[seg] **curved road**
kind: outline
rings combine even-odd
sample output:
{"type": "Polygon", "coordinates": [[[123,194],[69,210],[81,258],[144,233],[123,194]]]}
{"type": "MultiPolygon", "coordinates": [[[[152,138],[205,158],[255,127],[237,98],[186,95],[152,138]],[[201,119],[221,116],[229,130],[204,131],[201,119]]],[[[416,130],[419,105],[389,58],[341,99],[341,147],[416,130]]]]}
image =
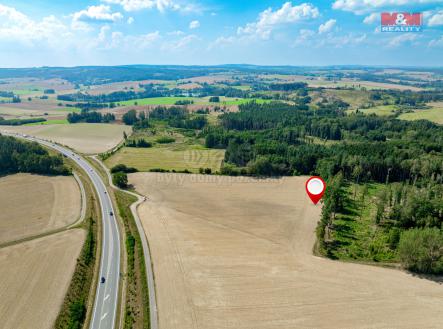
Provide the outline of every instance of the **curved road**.
{"type": "Polygon", "coordinates": [[[104,183],[99,175],[88,162],[81,157],[70,150],[53,143],[37,138],[31,136],[8,133],[3,134],[22,138],[42,144],[56,150],[77,163],[89,176],[97,192],[101,206],[102,218],[102,248],[99,275],[94,306],[90,325],[90,329],[114,329],[116,318],[120,276],[120,239],[118,226],[115,217],[112,202],[106,190],[104,183]],[[101,284],[100,279],[105,277],[105,282],[101,284]]]}

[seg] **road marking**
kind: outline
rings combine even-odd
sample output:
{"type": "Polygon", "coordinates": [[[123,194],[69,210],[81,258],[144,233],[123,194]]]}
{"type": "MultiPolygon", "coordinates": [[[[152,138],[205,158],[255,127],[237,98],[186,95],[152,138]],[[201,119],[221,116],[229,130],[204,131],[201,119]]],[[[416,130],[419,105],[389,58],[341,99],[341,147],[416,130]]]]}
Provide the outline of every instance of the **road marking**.
{"type": "Polygon", "coordinates": [[[105,302],[110,296],[109,294],[107,295],[106,296],[104,299],[105,302]]]}
{"type": "Polygon", "coordinates": [[[101,317],[101,321],[106,317],[108,313],[106,313],[101,317]]]}

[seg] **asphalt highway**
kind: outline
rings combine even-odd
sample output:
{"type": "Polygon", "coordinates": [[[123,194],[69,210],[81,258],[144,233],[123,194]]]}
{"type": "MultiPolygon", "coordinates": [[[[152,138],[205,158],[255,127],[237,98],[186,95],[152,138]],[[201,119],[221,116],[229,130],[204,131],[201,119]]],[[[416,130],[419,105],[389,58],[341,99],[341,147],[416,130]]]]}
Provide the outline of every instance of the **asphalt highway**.
{"type": "Polygon", "coordinates": [[[9,135],[27,139],[49,147],[56,150],[76,162],[78,166],[84,170],[90,178],[97,192],[101,208],[102,216],[102,247],[99,274],[93,311],[90,325],[90,329],[114,329],[117,311],[117,305],[119,289],[120,275],[120,251],[121,245],[118,226],[116,220],[112,202],[107,192],[106,187],[98,173],[94,169],[85,159],[68,149],[48,141],[30,136],[14,134],[9,133],[9,135]],[[102,278],[105,278],[102,284],[102,278]]]}

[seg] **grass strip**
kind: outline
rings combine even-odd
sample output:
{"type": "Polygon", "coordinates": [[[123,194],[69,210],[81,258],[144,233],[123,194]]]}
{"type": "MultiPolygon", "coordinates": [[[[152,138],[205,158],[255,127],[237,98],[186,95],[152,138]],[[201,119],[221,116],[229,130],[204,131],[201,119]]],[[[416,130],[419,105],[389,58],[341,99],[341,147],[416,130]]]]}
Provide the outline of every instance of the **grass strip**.
{"type": "Polygon", "coordinates": [[[91,288],[94,281],[94,273],[97,260],[98,230],[96,201],[95,201],[89,184],[85,184],[84,178],[83,181],[88,198],[87,213],[86,220],[79,226],[87,230],[87,234],[86,239],[77,262],[75,270],[69,287],[60,311],[54,324],[54,328],[59,329],[80,329],[84,326],[87,314],[88,306],[91,304],[89,300],[95,296],[91,292],[91,288]]]}
{"type": "Polygon", "coordinates": [[[124,192],[116,190],[115,196],[120,216],[125,230],[127,259],[127,278],[124,323],[124,329],[131,329],[135,328],[146,329],[150,329],[149,295],[147,281],[145,262],[142,244],[136,224],[130,209],[130,205],[137,201],[137,198],[124,192]]]}

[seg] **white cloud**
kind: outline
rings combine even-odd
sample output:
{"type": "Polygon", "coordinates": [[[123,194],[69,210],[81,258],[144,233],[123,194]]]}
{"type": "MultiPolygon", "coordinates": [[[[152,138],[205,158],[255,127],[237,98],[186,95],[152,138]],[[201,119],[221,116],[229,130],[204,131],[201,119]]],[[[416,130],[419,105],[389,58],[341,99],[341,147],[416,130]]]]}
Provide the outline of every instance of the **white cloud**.
{"type": "Polygon", "coordinates": [[[153,9],[155,8],[161,12],[168,10],[173,10],[192,11],[192,5],[183,6],[179,4],[172,0],[100,0],[103,2],[110,4],[117,4],[122,6],[124,10],[129,12],[142,10],[145,9],[153,9]]]}
{"type": "Polygon", "coordinates": [[[390,40],[387,46],[393,48],[399,47],[400,46],[405,43],[411,43],[417,40],[418,39],[418,35],[416,34],[402,34],[390,40]]]}
{"type": "Polygon", "coordinates": [[[110,7],[106,5],[99,5],[97,6],[89,6],[88,8],[72,14],[73,20],[75,22],[101,22],[110,23],[114,22],[123,18],[122,14],[118,12],[112,13],[110,7]]]}
{"type": "Polygon", "coordinates": [[[438,26],[443,25],[443,10],[440,10],[429,19],[428,24],[430,26],[438,26]]]}
{"type": "Polygon", "coordinates": [[[179,50],[185,48],[190,44],[195,41],[199,39],[198,38],[197,36],[193,34],[182,37],[181,39],[180,39],[176,41],[167,42],[162,45],[162,50],[166,51],[170,51],[170,50],[174,51],[179,50]]]}
{"type": "Polygon", "coordinates": [[[149,33],[145,34],[136,36],[129,40],[129,44],[134,44],[134,41],[138,46],[139,47],[144,48],[148,48],[152,46],[160,39],[161,39],[161,36],[159,31],[149,33]]]}
{"type": "Polygon", "coordinates": [[[34,20],[12,7],[5,6],[0,4],[0,39],[3,41],[14,41],[31,46],[36,42],[46,41],[50,45],[55,45],[67,38],[71,35],[67,26],[54,16],[44,17],[41,21],[34,20]]]}
{"type": "Polygon", "coordinates": [[[222,36],[220,37],[219,37],[214,41],[209,44],[208,49],[209,50],[215,49],[218,48],[223,48],[227,46],[231,45],[237,41],[239,40],[235,37],[231,36],[227,37],[222,36]]]}
{"type": "Polygon", "coordinates": [[[195,21],[190,22],[189,27],[191,29],[196,29],[200,27],[200,22],[197,20],[193,20],[195,21]]]}
{"type": "Polygon", "coordinates": [[[332,6],[333,9],[348,11],[353,12],[357,14],[361,14],[366,13],[379,8],[391,6],[393,7],[406,6],[411,6],[419,4],[438,3],[442,3],[443,0],[335,0],[332,6]]]}
{"type": "Polygon", "coordinates": [[[259,14],[259,16],[256,22],[250,23],[243,27],[239,27],[237,31],[238,35],[246,35],[257,36],[263,39],[268,39],[270,36],[274,28],[280,25],[298,22],[307,19],[319,17],[319,12],[318,8],[308,3],[303,3],[294,7],[291,2],[286,2],[281,8],[275,11],[269,8],[259,14]]]}
{"type": "Polygon", "coordinates": [[[185,34],[184,32],[180,30],[176,30],[176,31],[169,32],[166,34],[176,36],[181,36],[185,34]]]}
{"type": "Polygon", "coordinates": [[[299,36],[297,37],[295,41],[295,45],[303,44],[307,42],[309,40],[316,34],[314,31],[307,29],[301,29],[299,32],[299,36]]]}
{"type": "Polygon", "coordinates": [[[337,21],[335,19],[331,19],[329,20],[323,24],[320,25],[318,29],[319,34],[321,34],[326,33],[331,31],[335,25],[337,21]]]}
{"type": "Polygon", "coordinates": [[[376,22],[380,17],[380,13],[373,13],[369,15],[364,18],[363,23],[368,24],[372,24],[376,22]]]}
{"type": "Polygon", "coordinates": [[[127,24],[129,24],[129,25],[133,23],[135,21],[133,17],[129,17],[127,20],[127,24]]]}
{"type": "Polygon", "coordinates": [[[429,42],[428,46],[431,47],[443,47],[443,36],[442,36],[438,39],[434,39],[429,42]]]}
{"type": "Polygon", "coordinates": [[[117,31],[111,31],[110,26],[106,25],[101,28],[99,33],[96,39],[89,44],[89,48],[105,49],[106,50],[118,48],[123,50],[136,49],[144,49],[152,47],[157,44],[155,43],[162,38],[159,31],[156,31],[145,34],[135,35],[125,35],[121,32],[117,31]]]}

